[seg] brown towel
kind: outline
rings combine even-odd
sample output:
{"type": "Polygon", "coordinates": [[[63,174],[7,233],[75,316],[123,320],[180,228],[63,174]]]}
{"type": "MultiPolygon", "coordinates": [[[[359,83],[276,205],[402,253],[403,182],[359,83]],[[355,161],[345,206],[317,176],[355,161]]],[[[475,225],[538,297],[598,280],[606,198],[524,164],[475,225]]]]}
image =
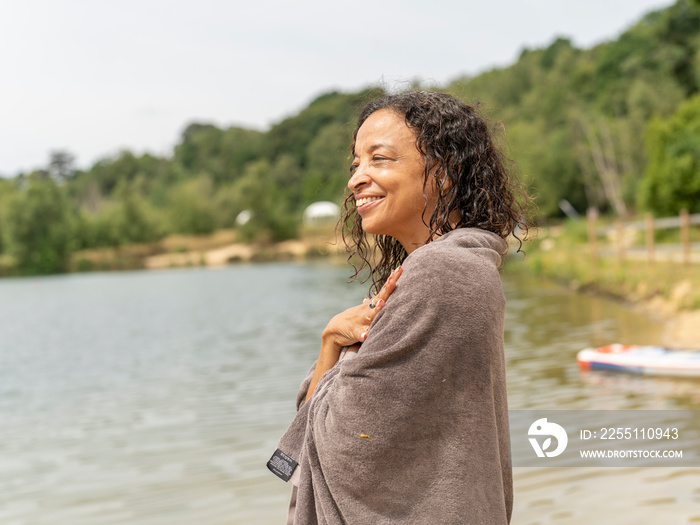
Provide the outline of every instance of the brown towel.
{"type": "Polygon", "coordinates": [[[509,523],[512,509],[512,486],[503,345],[504,299],[498,269],[507,244],[495,234],[472,228],[455,230],[418,249],[406,259],[396,289],[374,321],[367,338],[354,359],[344,359],[323,375],[309,403],[303,403],[311,374],[303,382],[297,399],[298,413],[279,443],[279,450],[298,464],[299,484],[293,491],[289,522],[297,525],[324,524],[467,524],[490,525],[509,523]]]}

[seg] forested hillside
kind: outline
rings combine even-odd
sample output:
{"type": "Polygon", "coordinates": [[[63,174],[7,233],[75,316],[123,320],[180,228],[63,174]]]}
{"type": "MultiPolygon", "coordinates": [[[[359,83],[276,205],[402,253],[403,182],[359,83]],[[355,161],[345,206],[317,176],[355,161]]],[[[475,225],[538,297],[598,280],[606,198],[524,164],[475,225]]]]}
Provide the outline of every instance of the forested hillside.
{"type": "MultiPolygon", "coordinates": [[[[667,215],[684,208],[700,213],[700,6],[690,0],[679,0],[675,5],[645,17],[616,40],[588,49],[577,49],[567,39],[558,39],[545,49],[524,50],[516,64],[429,88],[446,91],[468,102],[479,102],[496,127],[519,175],[536,197],[538,217],[559,217],[559,201],[566,198],[580,213],[593,206],[605,213],[629,215],[644,209],[667,215]]],[[[317,98],[298,114],[285,119],[263,132],[237,127],[223,129],[207,123],[188,124],[170,157],[136,156],[126,150],[115,157],[103,159],[85,171],[75,170],[70,152],[54,152],[46,169],[0,181],[0,266],[17,273],[49,273],[67,270],[71,252],[81,249],[151,242],[171,233],[206,234],[220,228],[234,228],[240,211],[251,210],[253,218],[239,229],[239,239],[280,240],[297,236],[303,208],[317,200],[341,201],[346,184],[348,147],[357,110],[368,100],[382,93],[379,87],[356,93],[331,92],[317,98]]]]}

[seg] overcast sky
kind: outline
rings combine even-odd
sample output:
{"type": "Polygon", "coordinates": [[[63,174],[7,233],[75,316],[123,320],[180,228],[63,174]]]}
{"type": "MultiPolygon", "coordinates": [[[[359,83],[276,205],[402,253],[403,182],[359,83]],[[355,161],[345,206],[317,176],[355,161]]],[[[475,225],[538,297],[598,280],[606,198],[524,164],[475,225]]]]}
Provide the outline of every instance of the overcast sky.
{"type": "Polygon", "coordinates": [[[673,4],[668,0],[359,0],[338,3],[331,0],[96,0],[0,0],[0,174],[7,176],[46,165],[51,150],[65,149],[75,154],[80,168],[127,148],[139,153],[169,154],[186,124],[195,120],[263,129],[302,108],[317,95],[332,89],[353,90],[378,82],[391,89],[417,78],[442,84],[463,74],[472,74],[514,62],[523,48],[544,47],[559,35],[569,37],[581,48],[614,38],[647,12],[673,4]]]}

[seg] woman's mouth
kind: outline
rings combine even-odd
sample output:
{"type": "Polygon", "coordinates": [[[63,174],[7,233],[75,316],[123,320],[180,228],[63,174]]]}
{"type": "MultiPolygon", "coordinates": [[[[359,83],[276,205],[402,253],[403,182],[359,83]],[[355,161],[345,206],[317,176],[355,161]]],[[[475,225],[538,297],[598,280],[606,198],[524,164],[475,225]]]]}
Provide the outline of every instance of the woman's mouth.
{"type": "Polygon", "coordinates": [[[356,200],[355,203],[357,210],[361,213],[366,210],[370,208],[375,204],[384,199],[384,197],[374,196],[372,197],[364,197],[356,200]]]}

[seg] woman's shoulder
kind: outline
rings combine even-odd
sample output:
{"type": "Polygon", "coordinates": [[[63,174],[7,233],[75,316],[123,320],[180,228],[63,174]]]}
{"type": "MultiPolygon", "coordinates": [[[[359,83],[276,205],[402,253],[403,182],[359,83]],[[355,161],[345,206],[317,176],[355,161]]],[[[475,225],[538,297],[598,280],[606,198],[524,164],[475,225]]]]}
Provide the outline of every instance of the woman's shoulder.
{"type": "Polygon", "coordinates": [[[501,253],[507,243],[495,234],[482,230],[465,229],[453,231],[428,244],[417,249],[408,256],[402,265],[404,270],[397,284],[397,295],[414,294],[422,303],[430,297],[447,297],[464,295],[475,296],[493,296],[494,292],[502,296],[502,286],[498,268],[501,261],[501,253]]]}
{"type": "MultiPolygon", "coordinates": [[[[461,315],[466,315],[475,308],[484,308],[494,312],[502,310],[505,301],[498,267],[501,259],[500,253],[506,243],[497,235],[480,230],[476,231],[455,230],[434,241],[417,249],[408,256],[403,264],[403,271],[397,283],[395,291],[387,302],[387,306],[405,308],[405,315],[411,315],[411,311],[429,312],[450,317],[457,311],[461,315]]],[[[378,318],[384,313],[380,311],[378,318]]]]}
{"type": "Polygon", "coordinates": [[[507,252],[507,243],[500,236],[485,230],[474,228],[461,228],[449,232],[432,242],[417,249],[408,256],[403,265],[405,269],[414,268],[428,269],[433,268],[462,268],[469,266],[489,267],[497,270],[501,263],[502,256],[507,252]]]}

